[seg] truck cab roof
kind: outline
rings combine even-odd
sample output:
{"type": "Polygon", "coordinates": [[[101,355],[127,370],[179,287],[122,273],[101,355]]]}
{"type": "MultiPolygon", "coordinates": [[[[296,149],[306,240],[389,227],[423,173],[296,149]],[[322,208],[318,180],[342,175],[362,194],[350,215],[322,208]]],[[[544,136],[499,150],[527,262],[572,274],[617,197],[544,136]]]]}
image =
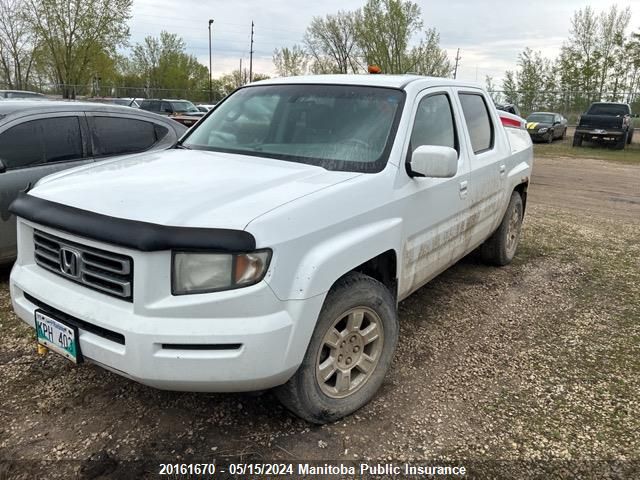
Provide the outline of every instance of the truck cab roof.
{"type": "Polygon", "coordinates": [[[459,86],[479,88],[480,86],[472,82],[466,82],[444,78],[436,77],[431,77],[409,74],[399,75],[377,74],[364,75],[362,74],[335,74],[331,75],[312,75],[292,77],[281,77],[264,80],[252,83],[251,85],[304,84],[317,84],[350,85],[404,89],[410,85],[419,82],[426,87],[431,86],[459,86]]]}

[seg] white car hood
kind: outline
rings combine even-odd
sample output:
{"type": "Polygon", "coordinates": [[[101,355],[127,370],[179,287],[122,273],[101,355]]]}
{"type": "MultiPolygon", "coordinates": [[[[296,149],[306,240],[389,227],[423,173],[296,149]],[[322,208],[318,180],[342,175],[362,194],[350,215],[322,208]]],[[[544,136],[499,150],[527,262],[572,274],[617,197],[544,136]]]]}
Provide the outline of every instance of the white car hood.
{"type": "Polygon", "coordinates": [[[319,167],[267,158],[191,150],[169,150],[117,159],[58,173],[45,179],[28,194],[50,201],[109,216],[173,226],[242,229],[253,219],[288,202],[359,175],[359,173],[328,171],[319,167]]]}

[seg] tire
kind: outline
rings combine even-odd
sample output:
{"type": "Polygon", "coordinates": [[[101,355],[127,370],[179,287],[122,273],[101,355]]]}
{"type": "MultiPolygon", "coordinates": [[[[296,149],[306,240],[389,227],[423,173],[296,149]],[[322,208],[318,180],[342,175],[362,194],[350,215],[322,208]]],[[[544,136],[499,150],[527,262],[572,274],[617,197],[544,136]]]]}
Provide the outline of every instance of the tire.
{"type": "Polygon", "coordinates": [[[508,265],[513,259],[516,252],[521,230],[524,212],[522,198],[518,192],[513,192],[509,204],[499,227],[493,234],[481,247],[481,255],[484,261],[490,264],[498,266],[508,265]]]}
{"type": "Polygon", "coordinates": [[[618,150],[623,150],[628,143],[629,132],[627,130],[620,139],[615,145],[614,148],[618,150]]]}
{"type": "Polygon", "coordinates": [[[562,134],[561,139],[564,140],[566,136],[567,128],[564,128],[562,134]]]}
{"type": "Polygon", "coordinates": [[[352,413],[368,403],[380,387],[391,364],[398,337],[399,330],[395,300],[392,294],[382,283],[361,273],[352,272],[339,279],[327,295],[302,363],[291,379],[274,391],[283,405],[298,416],[312,423],[321,424],[334,421],[352,413]],[[343,383],[347,388],[340,389],[340,379],[347,381],[343,371],[350,371],[348,383],[343,383]],[[366,328],[349,329],[350,325],[358,324],[358,318],[366,328]],[[368,373],[360,369],[369,366],[368,373]],[[324,368],[326,380],[321,377],[324,368]],[[336,346],[329,346],[326,339],[332,339],[328,342],[336,346]],[[361,331],[371,333],[365,336],[361,331]],[[332,329],[339,335],[331,334],[332,329]]]}
{"type": "Polygon", "coordinates": [[[629,132],[628,137],[627,144],[630,145],[632,144],[633,134],[633,130],[629,132]]]}
{"type": "Polygon", "coordinates": [[[582,146],[583,137],[579,134],[574,134],[573,141],[573,147],[578,147],[582,146]]]}
{"type": "Polygon", "coordinates": [[[549,144],[553,143],[554,137],[554,132],[552,129],[550,132],[549,130],[547,142],[549,144]]]}

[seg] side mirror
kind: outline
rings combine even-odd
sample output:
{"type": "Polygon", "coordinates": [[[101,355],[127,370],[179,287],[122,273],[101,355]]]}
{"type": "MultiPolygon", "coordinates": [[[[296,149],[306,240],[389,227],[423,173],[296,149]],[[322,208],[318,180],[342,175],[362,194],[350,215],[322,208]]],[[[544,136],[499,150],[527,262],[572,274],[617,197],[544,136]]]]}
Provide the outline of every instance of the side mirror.
{"type": "Polygon", "coordinates": [[[417,176],[421,176],[433,178],[450,178],[456,176],[458,165],[458,155],[457,151],[450,147],[438,146],[424,145],[416,148],[413,153],[411,158],[410,167],[411,173],[417,176]]]}
{"type": "Polygon", "coordinates": [[[3,160],[1,158],[0,161],[0,174],[6,172],[7,168],[7,167],[3,160]]]}

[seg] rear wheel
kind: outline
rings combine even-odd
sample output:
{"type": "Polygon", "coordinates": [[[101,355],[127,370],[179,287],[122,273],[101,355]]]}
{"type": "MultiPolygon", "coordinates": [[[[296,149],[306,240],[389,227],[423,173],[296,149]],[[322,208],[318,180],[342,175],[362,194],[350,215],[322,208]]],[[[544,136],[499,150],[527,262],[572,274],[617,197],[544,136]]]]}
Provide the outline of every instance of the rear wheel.
{"type": "Polygon", "coordinates": [[[287,383],[276,389],[276,395],[287,408],[300,417],[310,422],[321,424],[333,421],[350,414],[369,402],[381,385],[390,366],[397,341],[399,331],[395,299],[383,284],[368,276],[352,271],[336,283],[327,296],[301,366],[287,383]]]}
{"type": "Polygon", "coordinates": [[[578,147],[582,146],[583,139],[582,135],[578,134],[574,134],[573,141],[573,147],[578,147]]]}
{"type": "Polygon", "coordinates": [[[488,263],[499,266],[503,266],[511,263],[515,255],[520,235],[524,212],[522,198],[518,192],[513,192],[509,204],[499,227],[489,239],[485,241],[481,248],[481,254],[483,259],[488,263]]]}

